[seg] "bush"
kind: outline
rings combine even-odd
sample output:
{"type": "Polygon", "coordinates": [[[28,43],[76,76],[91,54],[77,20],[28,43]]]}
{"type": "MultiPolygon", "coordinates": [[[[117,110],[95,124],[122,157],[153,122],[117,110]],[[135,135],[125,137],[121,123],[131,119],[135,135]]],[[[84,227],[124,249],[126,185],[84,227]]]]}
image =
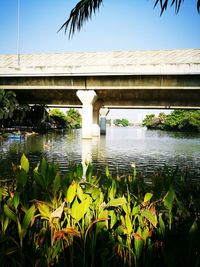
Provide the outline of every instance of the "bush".
{"type": "Polygon", "coordinates": [[[29,173],[29,161],[23,154],[19,166],[12,165],[15,176],[13,183],[1,185],[0,190],[0,260],[1,266],[135,266],[189,266],[199,266],[200,258],[199,229],[200,203],[199,196],[200,190],[199,183],[188,182],[182,177],[177,177],[177,170],[172,171],[165,167],[162,173],[153,177],[151,186],[147,185],[136,173],[135,165],[133,164],[133,174],[126,177],[113,179],[107,167],[105,174],[101,179],[94,176],[92,172],[92,165],[88,164],[86,173],[84,178],[83,168],[81,164],[75,166],[68,172],[67,177],[62,177],[57,166],[53,163],[49,163],[43,158],[33,172],[29,173]]]}

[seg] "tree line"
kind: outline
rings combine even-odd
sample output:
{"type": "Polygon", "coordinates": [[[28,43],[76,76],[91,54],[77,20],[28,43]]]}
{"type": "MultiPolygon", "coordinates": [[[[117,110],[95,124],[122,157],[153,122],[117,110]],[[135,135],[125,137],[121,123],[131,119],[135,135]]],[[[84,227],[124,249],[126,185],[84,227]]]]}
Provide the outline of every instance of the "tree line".
{"type": "Polygon", "coordinates": [[[81,128],[81,116],[78,110],[71,108],[65,113],[58,109],[47,110],[49,108],[45,105],[40,105],[38,104],[34,105],[30,105],[22,103],[17,98],[15,92],[11,91],[4,90],[0,90],[0,123],[1,129],[16,127],[31,127],[38,131],[42,131],[51,128],[81,128]]]}
{"type": "Polygon", "coordinates": [[[185,131],[200,132],[200,110],[174,110],[168,115],[167,115],[163,112],[161,113],[157,116],[154,114],[147,115],[144,119],[142,123],[142,125],[147,127],[149,129],[171,130],[174,131],[185,131]]]}

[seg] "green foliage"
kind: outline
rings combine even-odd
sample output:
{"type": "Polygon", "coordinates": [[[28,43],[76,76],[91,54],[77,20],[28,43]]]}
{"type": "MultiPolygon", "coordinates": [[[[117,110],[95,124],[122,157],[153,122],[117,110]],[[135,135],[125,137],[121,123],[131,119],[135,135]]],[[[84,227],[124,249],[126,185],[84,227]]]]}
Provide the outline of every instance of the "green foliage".
{"type": "Polygon", "coordinates": [[[26,121],[25,125],[32,126],[37,129],[42,131],[48,128],[49,120],[49,115],[47,110],[47,106],[45,105],[33,105],[30,109],[26,116],[26,121]]]}
{"type": "Polygon", "coordinates": [[[71,108],[67,111],[66,115],[67,113],[66,121],[67,119],[67,127],[70,128],[74,129],[81,128],[82,123],[82,119],[80,114],[79,111],[73,108],[71,108]]]}
{"type": "Polygon", "coordinates": [[[52,122],[57,128],[66,128],[67,124],[67,122],[66,115],[59,109],[55,108],[51,110],[50,110],[49,114],[52,122]]]}
{"type": "Polygon", "coordinates": [[[158,117],[157,118],[154,114],[148,115],[147,115],[143,121],[143,126],[145,126],[149,129],[173,130],[178,131],[189,131],[200,132],[200,111],[198,110],[176,110],[167,115],[163,114],[165,113],[160,113],[158,117]]]}
{"type": "Polygon", "coordinates": [[[17,101],[15,93],[12,91],[0,90],[0,120],[4,119],[4,120],[8,118],[12,118],[14,110],[16,110],[18,107],[18,101],[17,101]]]}
{"type": "Polygon", "coordinates": [[[129,126],[129,122],[128,119],[123,118],[121,119],[115,119],[114,121],[114,125],[118,126],[122,126],[125,127],[129,126]]]}
{"type": "Polygon", "coordinates": [[[28,126],[32,127],[35,129],[39,130],[43,130],[47,128],[49,122],[49,118],[47,110],[47,107],[44,105],[38,105],[28,106],[30,105],[20,103],[20,101],[16,98],[16,94],[12,91],[10,91],[0,90],[0,119],[1,123],[5,128],[9,127],[28,126]]]}
{"type": "Polygon", "coordinates": [[[199,198],[200,190],[200,183],[189,181],[177,176],[177,172],[166,167],[159,177],[162,183],[145,184],[136,174],[122,178],[112,178],[107,167],[105,177],[98,178],[93,175],[92,165],[88,164],[86,178],[82,178],[83,170],[80,164],[69,171],[67,177],[61,177],[57,166],[42,159],[31,174],[29,168],[29,160],[23,155],[18,166],[13,166],[15,177],[13,184],[1,186],[0,191],[0,266],[75,266],[131,266],[138,267],[181,266],[185,267],[198,266],[200,259],[200,246],[199,242],[200,228],[200,202],[199,198]]]}
{"type": "Polygon", "coordinates": [[[81,116],[79,112],[75,109],[71,108],[68,110],[66,114],[59,109],[55,108],[57,109],[54,109],[50,110],[49,114],[51,119],[51,123],[55,125],[53,126],[56,126],[56,128],[70,128],[74,129],[82,127],[81,126],[81,116]]]}

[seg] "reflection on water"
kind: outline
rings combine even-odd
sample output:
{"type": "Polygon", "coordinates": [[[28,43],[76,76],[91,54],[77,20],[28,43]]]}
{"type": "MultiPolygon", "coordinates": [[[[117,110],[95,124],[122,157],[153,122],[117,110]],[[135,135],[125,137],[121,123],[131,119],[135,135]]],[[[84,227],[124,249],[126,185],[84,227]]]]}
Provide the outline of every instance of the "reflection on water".
{"type": "Polygon", "coordinates": [[[65,173],[69,167],[75,163],[84,162],[87,160],[92,161],[96,171],[100,173],[104,172],[106,164],[113,173],[123,174],[131,171],[130,163],[134,161],[139,172],[146,175],[162,168],[166,164],[173,167],[178,165],[183,170],[188,169],[193,178],[200,178],[200,134],[179,133],[159,131],[149,131],[144,128],[136,127],[132,128],[107,128],[107,136],[103,136],[89,140],[81,140],[81,130],[73,130],[66,132],[58,132],[54,131],[44,135],[29,136],[25,139],[19,140],[10,140],[0,141],[0,170],[1,176],[7,176],[10,171],[11,162],[19,163],[19,158],[24,152],[35,167],[40,159],[43,155],[49,161],[54,161],[58,163],[63,173],[65,173]]]}

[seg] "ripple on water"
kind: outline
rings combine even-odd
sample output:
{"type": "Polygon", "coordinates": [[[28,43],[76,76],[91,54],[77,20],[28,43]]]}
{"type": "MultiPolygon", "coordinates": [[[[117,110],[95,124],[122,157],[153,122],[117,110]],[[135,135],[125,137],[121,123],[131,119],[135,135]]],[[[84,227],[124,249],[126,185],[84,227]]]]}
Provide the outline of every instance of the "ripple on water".
{"type": "Polygon", "coordinates": [[[200,178],[200,134],[177,133],[156,131],[148,131],[143,128],[136,128],[108,128],[106,137],[96,138],[92,140],[82,141],[81,136],[81,130],[70,131],[61,133],[57,132],[53,132],[43,135],[30,136],[24,140],[12,141],[8,140],[0,142],[0,167],[1,175],[7,175],[10,171],[11,162],[18,163],[21,155],[25,152],[34,168],[37,164],[43,155],[49,161],[53,161],[57,163],[64,174],[75,162],[77,164],[87,159],[93,162],[95,170],[99,173],[105,173],[105,167],[108,165],[111,172],[121,174],[132,173],[130,162],[136,162],[137,172],[141,173],[147,176],[162,169],[165,164],[175,168],[177,165],[184,170],[188,169],[193,177],[200,178]]]}

